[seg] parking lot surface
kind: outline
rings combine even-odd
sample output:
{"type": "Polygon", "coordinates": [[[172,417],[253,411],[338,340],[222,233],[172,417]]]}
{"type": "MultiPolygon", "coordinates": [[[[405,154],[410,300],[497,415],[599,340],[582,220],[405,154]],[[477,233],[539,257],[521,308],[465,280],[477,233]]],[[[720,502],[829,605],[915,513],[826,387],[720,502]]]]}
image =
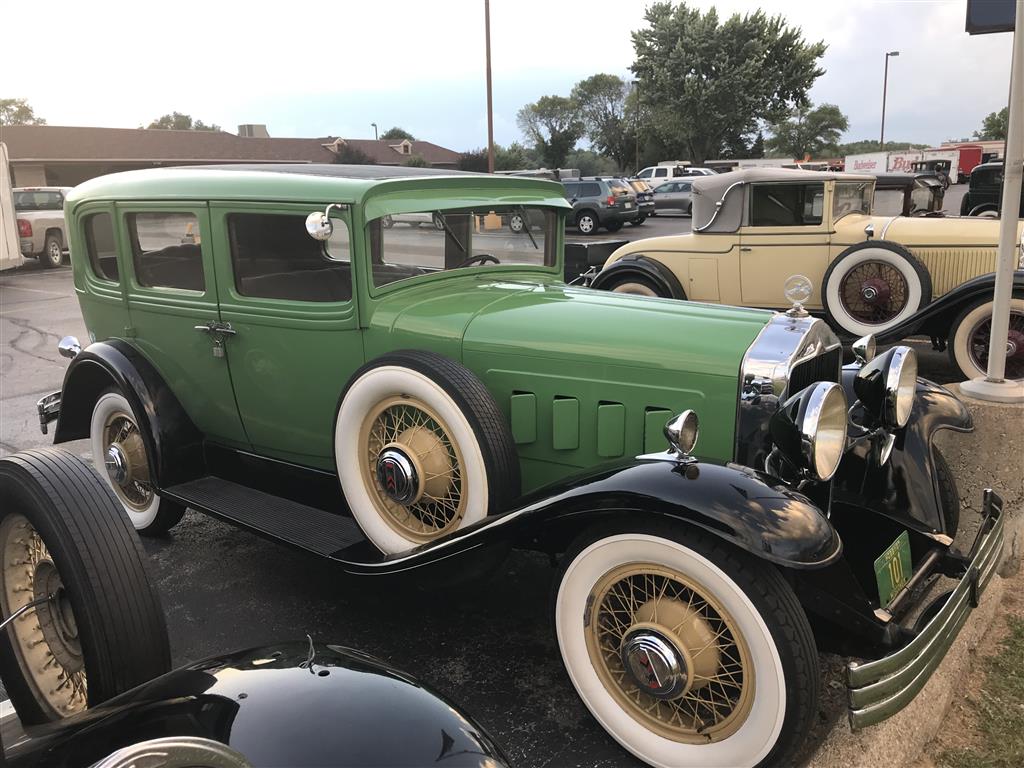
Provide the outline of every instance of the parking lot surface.
{"type": "MultiPolygon", "coordinates": [[[[429,591],[408,580],[367,581],[342,576],[332,565],[190,511],[168,538],[144,541],[166,612],[175,665],[224,651],[306,636],[359,648],[416,674],[467,708],[504,746],[517,766],[639,766],[588,715],[563,671],[550,622],[552,567],[545,557],[514,552],[489,580],[464,589],[429,591]]],[[[44,393],[59,389],[67,362],[58,356],[55,344],[65,333],[87,338],[74,293],[69,267],[46,271],[31,262],[17,271],[0,274],[0,451],[7,453],[50,444],[51,437],[40,434],[34,404],[44,393]]],[[[639,227],[627,227],[615,236],[637,237],[677,232],[689,227],[688,217],[659,217],[639,227]]],[[[923,346],[922,375],[948,382],[952,375],[946,357],[923,346]]],[[[87,440],[64,446],[88,457],[87,440]]]]}

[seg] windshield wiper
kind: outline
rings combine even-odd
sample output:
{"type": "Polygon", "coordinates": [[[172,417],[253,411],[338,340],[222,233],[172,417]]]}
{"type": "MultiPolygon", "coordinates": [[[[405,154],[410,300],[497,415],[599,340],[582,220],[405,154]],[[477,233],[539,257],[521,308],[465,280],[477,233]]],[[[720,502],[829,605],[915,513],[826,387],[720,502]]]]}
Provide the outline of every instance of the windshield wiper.
{"type": "Polygon", "coordinates": [[[522,215],[524,230],[528,235],[535,250],[540,250],[534,237],[531,232],[527,213],[523,205],[519,205],[517,209],[522,215]]]}
{"type": "Polygon", "coordinates": [[[442,213],[438,210],[433,213],[441,223],[443,228],[447,235],[451,237],[453,241],[464,254],[468,255],[467,250],[459,240],[453,231],[447,223],[446,219],[442,213]]]}

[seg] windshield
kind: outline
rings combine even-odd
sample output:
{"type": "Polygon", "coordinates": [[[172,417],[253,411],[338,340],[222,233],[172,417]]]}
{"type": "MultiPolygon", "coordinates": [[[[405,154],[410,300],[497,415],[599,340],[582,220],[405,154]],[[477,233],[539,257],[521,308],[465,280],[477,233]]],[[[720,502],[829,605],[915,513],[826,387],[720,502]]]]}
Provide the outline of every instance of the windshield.
{"type": "Polygon", "coordinates": [[[498,265],[553,266],[556,262],[556,230],[557,214],[553,209],[519,206],[503,206],[474,209],[438,210],[386,215],[367,223],[367,240],[370,248],[374,287],[421,276],[459,269],[481,269],[498,265]]]}
{"type": "Polygon", "coordinates": [[[42,210],[59,211],[63,209],[63,196],[58,191],[28,190],[26,191],[17,191],[13,192],[14,207],[16,211],[27,211],[42,210]]]}
{"type": "Polygon", "coordinates": [[[870,214],[872,200],[873,182],[836,182],[835,187],[833,206],[833,222],[851,213],[870,214]]]}

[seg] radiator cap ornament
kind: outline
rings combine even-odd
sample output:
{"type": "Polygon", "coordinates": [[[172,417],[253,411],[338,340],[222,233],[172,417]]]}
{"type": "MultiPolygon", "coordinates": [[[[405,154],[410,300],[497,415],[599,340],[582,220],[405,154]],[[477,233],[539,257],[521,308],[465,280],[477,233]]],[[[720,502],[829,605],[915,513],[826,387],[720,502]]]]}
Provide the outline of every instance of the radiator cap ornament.
{"type": "Polygon", "coordinates": [[[803,318],[809,315],[803,305],[813,294],[813,287],[811,281],[804,275],[797,274],[789,277],[784,284],[784,294],[787,300],[791,302],[793,306],[785,312],[786,316],[803,318]]]}

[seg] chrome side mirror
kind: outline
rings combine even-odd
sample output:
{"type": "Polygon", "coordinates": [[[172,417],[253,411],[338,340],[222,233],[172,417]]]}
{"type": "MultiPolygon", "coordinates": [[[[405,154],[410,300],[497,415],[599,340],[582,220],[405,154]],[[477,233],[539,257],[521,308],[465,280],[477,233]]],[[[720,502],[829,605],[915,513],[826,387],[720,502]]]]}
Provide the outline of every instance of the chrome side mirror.
{"type": "Polygon", "coordinates": [[[876,356],[876,342],[873,334],[868,334],[852,342],[851,349],[857,362],[863,365],[871,361],[876,356]]]}
{"type": "Polygon", "coordinates": [[[74,358],[83,350],[77,338],[69,335],[62,338],[58,344],[58,351],[60,355],[66,358],[70,359],[74,358]]]}
{"type": "Polygon", "coordinates": [[[322,242],[327,241],[333,235],[333,224],[329,215],[332,208],[344,208],[343,204],[333,203],[328,205],[323,212],[317,211],[311,212],[306,218],[305,225],[308,235],[313,239],[322,242]]]}

